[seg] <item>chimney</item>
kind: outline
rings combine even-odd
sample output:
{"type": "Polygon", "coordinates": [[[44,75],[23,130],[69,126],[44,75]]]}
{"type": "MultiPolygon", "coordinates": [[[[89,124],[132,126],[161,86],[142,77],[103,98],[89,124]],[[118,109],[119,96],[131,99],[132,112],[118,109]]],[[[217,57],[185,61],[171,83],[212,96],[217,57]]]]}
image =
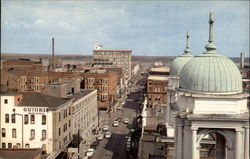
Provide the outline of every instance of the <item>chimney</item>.
{"type": "Polygon", "coordinates": [[[240,68],[244,68],[244,53],[242,51],[240,54],[241,63],[240,61],[240,68]]]}
{"type": "Polygon", "coordinates": [[[54,37],[52,37],[52,69],[53,73],[54,71],[55,67],[54,69],[55,64],[54,55],[54,37]]]}

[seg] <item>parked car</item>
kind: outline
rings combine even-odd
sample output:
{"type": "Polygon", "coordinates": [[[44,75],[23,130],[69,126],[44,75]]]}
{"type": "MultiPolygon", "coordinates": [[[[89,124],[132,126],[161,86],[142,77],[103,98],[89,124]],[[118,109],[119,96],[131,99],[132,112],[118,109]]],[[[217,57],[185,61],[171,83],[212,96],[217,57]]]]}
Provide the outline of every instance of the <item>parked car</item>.
{"type": "Polygon", "coordinates": [[[105,138],[108,138],[106,139],[111,138],[112,133],[110,132],[106,132],[105,134],[105,138]]]}
{"type": "Polygon", "coordinates": [[[90,148],[96,149],[96,148],[99,144],[99,142],[98,141],[94,141],[90,146],[90,148]]]}
{"type": "Polygon", "coordinates": [[[114,127],[118,127],[119,125],[119,121],[114,121],[113,125],[114,127]]]}
{"type": "Polygon", "coordinates": [[[127,118],[125,118],[124,121],[125,124],[129,124],[129,119],[127,118]]]}
{"type": "Polygon", "coordinates": [[[94,155],[94,149],[93,148],[89,148],[86,153],[86,156],[91,157],[94,155]]]}
{"type": "Polygon", "coordinates": [[[99,141],[100,141],[104,138],[104,134],[98,134],[97,139],[99,141]]]}
{"type": "Polygon", "coordinates": [[[122,108],[122,106],[120,104],[118,107],[117,105],[117,110],[123,109],[122,108]]]}
{"type": "Polygon", "coordinates": [[[127,145],[126,147],[126,151],[130,151],[130,145],[127,145]]]}
{"type": "Polygon", "coordinates": [[[101,130],[106,131],[110,128],[109,127],[108,125],[104,125],[103,129],[101,130]]]}

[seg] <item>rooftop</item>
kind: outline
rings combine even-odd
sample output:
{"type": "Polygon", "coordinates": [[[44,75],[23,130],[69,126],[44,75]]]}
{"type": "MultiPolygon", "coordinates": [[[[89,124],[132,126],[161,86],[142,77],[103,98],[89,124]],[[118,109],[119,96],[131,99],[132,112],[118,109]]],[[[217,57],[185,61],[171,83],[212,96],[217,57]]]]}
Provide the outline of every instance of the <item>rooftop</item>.
{"type": "Polygon", "coordinates": [[[118,52],[124,51],[129,52],[127,51],[131,52],[133,50],[127,49],[95,49],[97,50],[94,49],[93,51],[100,51],[98,52],[103,51],[107,51],[105,52],[110,51],[120,51],[118,52]]]}
{"type": "Polygon", "coordinates": [[[149,75],[148,78],[148,80],[158,80],[167,81],[169,77],[170,76],[164,75],[149,75]]]}
{"type": "Polygon", "coordinates": [[[71,95],[67,97],[72,99],[73,97],[76,101],[77,100],[89,94],[90,93],[96,91],[94,90],[83,90],[83,88],[80,92],[74,93],[71,95]]]}
{"type": "Polygon", "coordinates": [[[3,159],[11,159],[9,158],[14,159],[32,159],[36,157],[41,151],[41,149],[0,149],[0,158],[3,159]]]}
{"type": "Polygon", "coordinates": [[[165,67],[155,67],[150,69],[150,72],[169,72],[169,67],[163,66],[165,67]]]}
{"type": "Polygon", "coordinates": [[[18,106],[30,106],[43,107],[47,107],[56,108],[68,102],[71,99],[65,98],[60,98],[47,95],[39,93],[33,92],[20,92],[21,95],[22,93],[22,99],[18,106]]]}

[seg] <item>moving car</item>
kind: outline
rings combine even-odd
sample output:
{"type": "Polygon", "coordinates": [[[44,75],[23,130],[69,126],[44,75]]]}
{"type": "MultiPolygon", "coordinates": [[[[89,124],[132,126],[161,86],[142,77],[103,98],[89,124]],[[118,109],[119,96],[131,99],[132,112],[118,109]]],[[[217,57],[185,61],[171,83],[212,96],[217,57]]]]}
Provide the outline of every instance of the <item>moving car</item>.
{"type": "Polygon", "coordinates": [[[125,124],[129,124],[129,119],[127,118],[125,118],[124,121],[125,124]]]}
{"type": "Polygon", "coordinates": [[[101,130],[106,131],[110,128],[109,127],[108,125],[104,125],[103,129],[101,130]]]}
{"type": "Polygon", "coordinates": [[[112,133],[110,132],[106,132],[105,134],[105,138],[108,138],[106,139],[111,138],[112,133]]]}
{"type": "Polygon", "coordinates": [[[93,148],[89,148],[86,153],[86,156],[91,157],[94,155],[94,149],[93,148]]]}
{"type": "Polygon", "coordinates": [[[119,125],[119,121],[114,121],[113,125],[114,127],[118,127],[119,125]]]}
{"type": "Polygon", "coordinates": [[[104,134],[98,134],[97,139],[99,141],[100,141],[104,138],[104,134]]]}

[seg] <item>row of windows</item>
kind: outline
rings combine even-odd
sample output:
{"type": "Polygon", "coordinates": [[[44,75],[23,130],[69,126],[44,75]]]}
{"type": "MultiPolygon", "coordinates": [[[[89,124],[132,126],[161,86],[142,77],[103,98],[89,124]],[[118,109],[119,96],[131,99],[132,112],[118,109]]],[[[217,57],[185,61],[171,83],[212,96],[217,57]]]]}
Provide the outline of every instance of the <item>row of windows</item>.
{"type": "Polygon", "coordinates": [[[89,84],[93,84],[95,81],[95,83],[106,84],[108,83],[108,79],[106,78],[102,78],[98,79],[97,77],[97,79],[93,78],[86,78],[86,83],[89,84]]]}
{"type": "Polygon", "coordinates": [[[24,82],[29,81],[38,83],[39,81],[39,77],[25,78],[27,77],[23,76],[21,77],[20,77],[19,81],[22,82],[24,82]]]}
{"type": "MultiPolygon", "coordinates": [[[[71,124],[71,120],[69,120],[67,125],[67,123],[66,122],[63,126],[63,132],[67,131],[68,127],[70,128],[71,124]]],[[[58,134],[60,137],[61,133],[61,128],[59,126],[58,130],[58,134]]]]}
{"type": "MultiPolygon", "coordinates": [[[[35,139],[35,129],[31,129],[30,132],[30,136],[29,140],[31,140],[35,139]]],[[[17,133],[16,129],[12,129],[12,138],[17,138],[17,133]]],[[[42,130],[42,136],[41,141],[45,140],[46,138],[46,130],[42,130]]],[[[2,128],[2,137],[6,137],[6,129],[4,128],[2,128]]]]}
{"type": "Polygon", "coordinates": [[[94,56],[97,55],[105,55],[103,54],[108,55],[113,55],[124,56],[128,57],[128,55],[132,52],[127,52],[123,51],[119,52],[121,51],[117,52],[105,52],[97,51],[99,52],[94,52],[94,56]]]}
{"type": "MultiPolygon", "coordinates": [[[[35,115],[29,115],[25,114],[27,115],[24,115],[24,124],[29,124],[29,116],[30,116],[30,124],[35,124],[35,115]]],[[[15,114],[11,114],[11,123],[16,123],[16,116],[15,114]]],[[[5,114],[5,123],[9,123],[10,121],[10,116],[9,114],[5,114]]],[[[46,125],[46,115],[42,115],[42,123],[40,124],[45,125],[46,125]]]]}
{"type": "MultiPolygon", "coordinates": [[[[69,115],[71,115],[71,108],[69,107],[68,109],[64,109],[63,112],[63,119],[64,119],[69,115]]],[[[61,112],[59,112],[58,115],[58,120],[60,123],[61,119],[61,112]]]]}
{"type": "MultiPolygon", "coordinates": [[[[3,142],[2,144],[2,148],[12,148],[12,143],[8,143],[8,145],[7,143],[8,147],[6,147],[6,143],[3,142]]],[[[19,143],[16,144],[17,148],[21,148],[21,144],[19,143]]],[[[29,144],[25,144],[25,148],[30,148],[30,145],[29,144]]]]}
{"type": "Polygon", "coordinates": [[[107,100],[108,99],[108,95],[106,94],[99,94],[98,97],[98,99],[107,100]]]}

